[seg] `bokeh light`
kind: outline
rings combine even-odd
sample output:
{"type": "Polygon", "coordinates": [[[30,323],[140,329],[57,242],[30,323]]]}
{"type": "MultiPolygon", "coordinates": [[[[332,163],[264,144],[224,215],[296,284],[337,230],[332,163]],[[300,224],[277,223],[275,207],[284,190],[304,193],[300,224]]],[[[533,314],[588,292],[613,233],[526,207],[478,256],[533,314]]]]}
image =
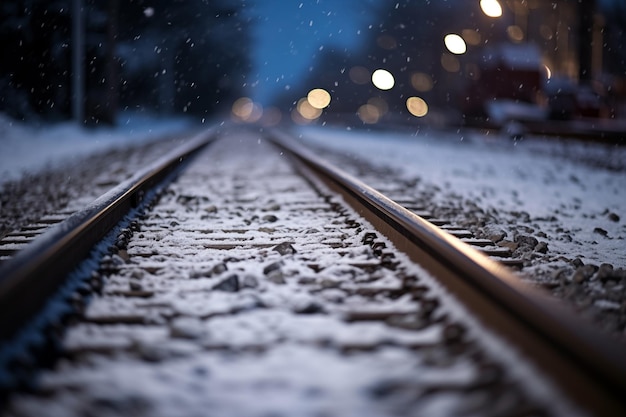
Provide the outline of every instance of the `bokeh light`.
{"type": "Polygon", "coordinates": [[[365,104],[360,106],[357,112],[358,117],[360,118],[363,123],[368,124],[374,124],[378,122],[381,116],[379,109],[375,105],[369,104],[365,104]]]}
{"type": "Polygon", "coordinates": [[[377,69],[372,75],[372,82],[378,89],[383,90],[387,90],[392,89],[395,83],[395,80],[393,76],[389,71],[382,69],[377,69]]]}
{"type": "Polygon", "coordinates": [[[441,64],[443,68],[447,71],[452,73],[460,71],[460,63],[456,56],[447,53],[443,53],[441,57],[441,64]]]}
{"type": "Polygon", "coordinates": [[[373,97],[368,100],[367,104],[371,105],[377,108],[380,117],[381,117],[387,113],[389,109],[389,105],[388,105],[387,101],[382,98],[378,97],[373,97]]]}
{"type": "Polygon", "coordinates": [[[305,119],[310,120],[314,120],[318,118],[322,114],[322,110],[318,108],[313,107],[309,102],[307,98],[303,98],[298,101],[296,108],[299,114],[305,119]]]}
{"type": "Polygon", "coordinates": [[[500,17],[502,14],[502,8],[500,4],[497,0],[480,0],[480,6],[484,14],[490,17],[500,17]]]}
{"type": "Polygon", "coordinates": [[[512,41],[518,43],[523,41],[524,39],[524,33],[522,29],[518,26],[516,25],[512,25],[507,27],[507,34],[512,41]]]}
{"type": "Polygon", "coordinates": [[[325,108],[330,104],[331,98],[330,94],[326,90],[319,88],[317,88],[310,91],[307,96],[307,100],[311,106],[317,109],[321,109],[325,108]]]}
{"type": "Polygon", "coordinates": [[[544,65],[544,67],[547,79],[550,79],[552,76],[552,71],[548,65],[544,65]]]}
{"type": "Polygon", "coordinates": [[[433,82],[431,76],[425,73],[421,72],[416,72],[411,75],[411,84],[415,90],[422,92],[430,91],[433,87],[433,82]]]}
{"type": "Polygon", "coordinates": [[[413,115],[417,117],[424,117],[428,112],[428,106],[426,102],[422,98],[418,97],[409,97],[406,102],[406,106],[409,112],[413,115]]]}
{"type": "Polygon", "coordinates": [[[241,97],[234,102],[232,106],[232,114],[237,117],[243,120],[249,117],[253,110],[253,102],[250,98],[246,97],[241,97]]]}
{"type": "Polygon", "coordinates": [[[312,120],[304,118],[299,112],[297,108],[294,108],[290,113],[292,121],[300,125],[305,125],[309,124],[313,121],[312,120]]]}
{"type": "Polygon", "coordinates": [[[444,38],[444,42],[447,49],[452,53],[458,55],[466,53],[467,48],[466,43],[460,35],[456,34],[447,34],[444,38]]]}
{"type": "Polygon", "coordinates": [[[475,29],[463,29],[462,32],[462,37],[467,44],[476,46],[480,44],[482,39],[481,34],[475,29]]]}
{"type": "Polygon", "coordinates": [[[263,109],[261,105],[252,101],[249,97],[241,97],[234,102],[231,109],[231,114],[234,120],[243,122],[252,123],[256,122],[262,117],[263,113],[263,109]]]}
{"type": "Polygon", "coordinates": [[[349,71],[349,76],[352,82],[356,84],[363,85],[369,83],[370,79],[370,73],[365,67],[359,66],[353,66],[349,71]]]}

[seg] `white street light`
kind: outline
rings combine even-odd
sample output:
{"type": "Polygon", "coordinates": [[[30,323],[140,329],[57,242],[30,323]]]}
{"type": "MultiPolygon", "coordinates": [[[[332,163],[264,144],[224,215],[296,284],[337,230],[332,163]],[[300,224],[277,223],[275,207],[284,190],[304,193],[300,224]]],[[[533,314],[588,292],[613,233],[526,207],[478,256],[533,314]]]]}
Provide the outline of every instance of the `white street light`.
{"type": "Polygon", "coordinates": [[[389,71],[382,69],[377,69],[372,75],[372,82],[378,89],[383,90],[388,90],[392,88],[395,84],[395,80],[393,76],[389,71]]]}
{"type": "Polygon", "coordinates": [[[467,48],[466,44],[462,37],[456,34],[449,34],[444,37],[444,42],[447,49],[452,53],[458,55],[466,53],[467,48]]]}
{"type": "Polygon", "coordinates": [[[502,8],[498,0],[480,0],[480,6],[483,12],[486,15],[490,17],[500,17],[502,14],[502,8]]]}

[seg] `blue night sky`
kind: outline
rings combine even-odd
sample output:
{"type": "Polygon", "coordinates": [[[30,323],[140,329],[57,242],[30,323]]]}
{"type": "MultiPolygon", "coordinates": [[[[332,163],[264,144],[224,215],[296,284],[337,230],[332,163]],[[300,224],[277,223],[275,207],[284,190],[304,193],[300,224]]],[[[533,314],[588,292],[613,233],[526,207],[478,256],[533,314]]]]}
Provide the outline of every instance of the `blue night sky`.
{"type": "Polygon", "coordinates": [[[257,0],[255,6],[250,10],[253,15],[259,16],[255,26],[254,39],[256,48],[253,57],[255,68],[251,75],[252,93],[255,99],[265,104],[276,94],[285,89],[294,87],[307,71],[321,47],[356,48],[370,22],[370,6],[375,0],[257,0]]]}

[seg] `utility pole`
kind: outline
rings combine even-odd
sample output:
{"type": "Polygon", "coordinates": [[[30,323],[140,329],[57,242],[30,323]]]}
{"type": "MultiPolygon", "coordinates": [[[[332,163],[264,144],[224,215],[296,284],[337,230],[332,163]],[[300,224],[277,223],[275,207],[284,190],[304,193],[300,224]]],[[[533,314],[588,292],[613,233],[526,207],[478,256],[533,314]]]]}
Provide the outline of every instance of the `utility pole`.
{"type": "Polygon", "coordinates": [[[84,80],[83,76],[84,68],[84,29],[83,14],[81,0],[72,0],[72,71],[73,75],[72,80],[72,115],[75,121],[81,125],[84,123],[84,80]]]}

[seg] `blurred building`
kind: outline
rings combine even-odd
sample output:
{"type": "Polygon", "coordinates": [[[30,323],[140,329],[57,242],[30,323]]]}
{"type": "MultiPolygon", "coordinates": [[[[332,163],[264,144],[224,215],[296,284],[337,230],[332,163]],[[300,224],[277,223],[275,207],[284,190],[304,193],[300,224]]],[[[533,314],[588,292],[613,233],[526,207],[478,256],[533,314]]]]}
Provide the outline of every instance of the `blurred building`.
{"type": "Polygon", "coordinates": [[[480,102],[501,98],[510,99],[545,107],[548,117],[563,119],[575,117],[615,117],[619,96],[623,94],[624,69],[612,64],[605,40],[605,19],[598,8],[595,0],[550,0],[501,0],[502,15],[492,17],[498,21],[489,27],[489,40],[468,61],[466,75],[471,79],[468,96],[464,106],[464,113],[474,116],[486,110],[478,108],[480,102]],[[479,55],[478,72],[474,67],[477,55],[479,55]],[[488,83],[481,79],[484,75],[488,83]]]}
{"type": "Polygon", "coordinates": [[[399,2],[379,2],[375,15],[381,18],[379,24],[370,26],[362,50],[344,51],[325,47],[302,86],[285,93],[281,107],[295,108],[312,88],[324,88],[331,96],[330,105],[321,112],[315,112],[315,118],[358,119],[367,124],[442,120],[452,122],[493,120],[495,110],[502,119],[565,119],[589,117],[620,117],[619,104],[624,99],[624,50],[620,25],[609,20],[594,0],[450,0],[442,3],[425,0],[407,0],[399,2]],[[388,86],[380,86],[373,77],[381,70],[392,80],[388,86]]]}

